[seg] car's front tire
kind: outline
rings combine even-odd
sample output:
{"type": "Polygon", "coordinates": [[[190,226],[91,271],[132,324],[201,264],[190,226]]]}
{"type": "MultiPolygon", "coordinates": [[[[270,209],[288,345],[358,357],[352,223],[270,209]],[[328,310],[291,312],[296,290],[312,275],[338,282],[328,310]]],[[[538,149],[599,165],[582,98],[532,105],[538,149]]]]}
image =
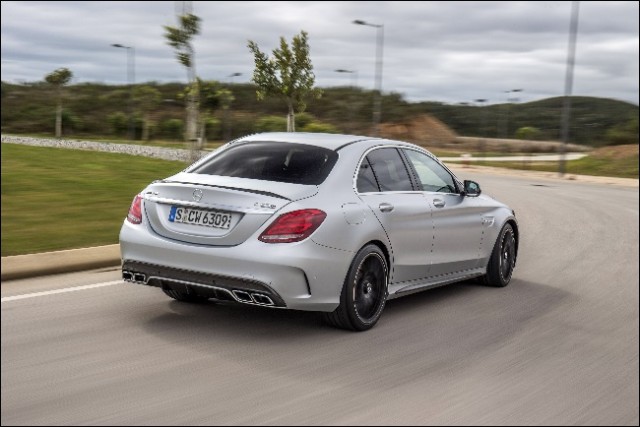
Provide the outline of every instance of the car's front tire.
{"type": "Polygon", "coordinates": [[[373,327],[379,319],[386,304],[388,293],[388,267],[385,257],[380,248],[373,244],[369,244],[361,249],[356,255],[350,267],[342,290],[339,307],[333,312],[323,314],[323,321],[335,327],[355,331],[364,331],[373,327]]]}
{"type": "Polygon", "coordinates": [[[514,230],[511,224],[507,223],[502,229],[494,246],[494,248],[487,267],[487,271],[486,275],[482,277],[482,282],[486,285],[496,287],[504,287],[508,285],[511,279],[516,260],[516,250],[517,244],[514,230]]]}

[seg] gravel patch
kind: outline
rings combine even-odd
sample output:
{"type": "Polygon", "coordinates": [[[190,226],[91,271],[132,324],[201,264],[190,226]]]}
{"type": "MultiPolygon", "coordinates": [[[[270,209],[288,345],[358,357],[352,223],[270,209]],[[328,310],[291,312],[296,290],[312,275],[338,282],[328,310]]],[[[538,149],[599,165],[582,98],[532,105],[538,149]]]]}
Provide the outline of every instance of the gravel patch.
{"type": "MultiPolygon", "coordinates": [[[[103,142],[66,139],[43,138],[9,135],[1,135],[1,142],[34,146],[84,150],[117,153],[148,157],[167,160],[188,162],[190,157],[190,151],[185,149],[179,149],[160,147],[129,144],[107,143],[103,142]]],[[[208,154],[204,151],[201,155],[208,154]]]]}

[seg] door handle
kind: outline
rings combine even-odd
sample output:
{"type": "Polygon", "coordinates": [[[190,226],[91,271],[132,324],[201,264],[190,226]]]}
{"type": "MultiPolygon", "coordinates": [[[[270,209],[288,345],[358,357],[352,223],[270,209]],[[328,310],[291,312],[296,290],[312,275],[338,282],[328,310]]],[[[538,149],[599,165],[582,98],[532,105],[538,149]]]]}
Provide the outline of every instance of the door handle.
{"type": "Polygon", "coordinates": [[[434,206],[438,208],[441,208],[445,206],[446,204],[446,202],[444,200],[440,199],[434,199],[433,202],[434,206]]]}
{"type": "Polygon", "coordinates": [[[379,210],[382,212],[387,213],[393,211],[394,207],[392,204],[386,203],[381,203],[379,206],[379,210]]]}

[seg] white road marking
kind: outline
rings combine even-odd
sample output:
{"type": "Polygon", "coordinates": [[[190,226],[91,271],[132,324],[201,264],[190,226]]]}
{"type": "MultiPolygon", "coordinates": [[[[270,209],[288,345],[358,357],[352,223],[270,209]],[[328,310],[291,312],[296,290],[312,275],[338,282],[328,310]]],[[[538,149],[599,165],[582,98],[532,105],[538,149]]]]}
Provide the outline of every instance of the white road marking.
{"type": "Polygon", "coordinates": [[[5,297],[1,298],[0,301],[1,303],[12,301],[56,294],[97,288],[119,284],[124,282],[121,280],[117,280],[115,281],[105,282],[94,284],[71,287],[47,291],[37,292],[27,294],[5,297]]]}

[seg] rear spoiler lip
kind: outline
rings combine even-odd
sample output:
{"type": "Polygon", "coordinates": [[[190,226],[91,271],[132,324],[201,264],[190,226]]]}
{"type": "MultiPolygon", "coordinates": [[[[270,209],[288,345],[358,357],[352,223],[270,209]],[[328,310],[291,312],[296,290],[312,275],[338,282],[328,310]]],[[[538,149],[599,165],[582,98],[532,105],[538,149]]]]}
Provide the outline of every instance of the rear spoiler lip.
{"type": "Polygon", "coordinates": [[[157,182],[164,183],[174,183],[186,185],[196,185],[205,187],[226,189],[227,190],[239,191],[244,192],[266,196],[273,197],[285,200],[290,202],[292,199],[273,193],[264,191],[233,187],[217,185],[209,184],[203,184],[201,183],[195,184],[192,182],[187,182],[172,180],[163,180],[157,182]]]}

